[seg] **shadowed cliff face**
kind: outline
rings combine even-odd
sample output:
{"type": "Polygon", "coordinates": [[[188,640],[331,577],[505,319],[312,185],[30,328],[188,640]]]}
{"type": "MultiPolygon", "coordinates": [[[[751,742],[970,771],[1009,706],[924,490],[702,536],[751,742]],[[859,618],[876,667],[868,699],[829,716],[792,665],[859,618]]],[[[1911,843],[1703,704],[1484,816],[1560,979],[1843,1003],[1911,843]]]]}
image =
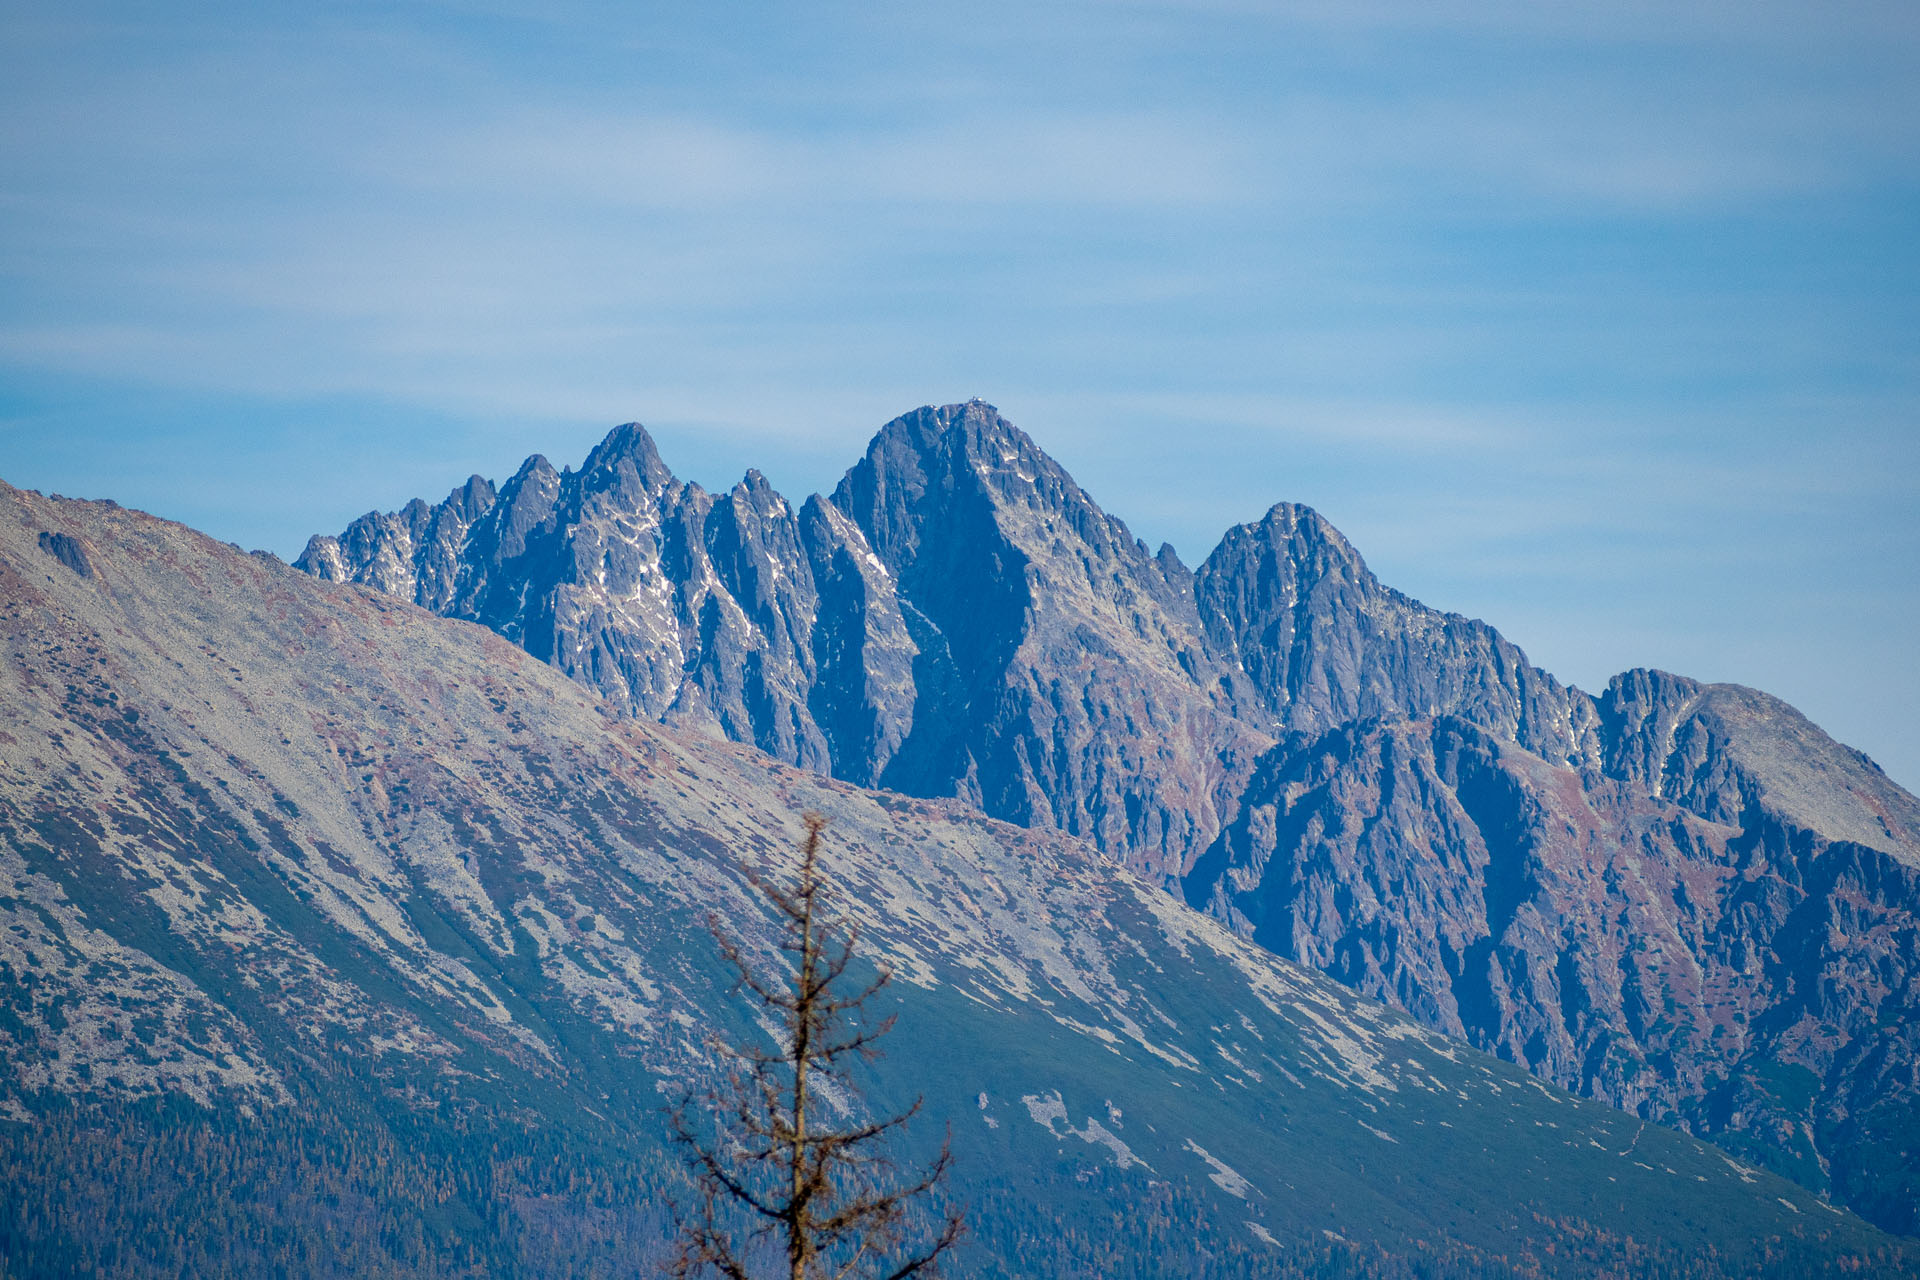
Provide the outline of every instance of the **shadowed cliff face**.
{"type": "Polygon", "coordinates": [[[976,403],[907,415],[884,428],[835,492],[833,502],[855,520],[895,579],[917,648],[915,730],[879,780],[909,793],[966,795],[996,816],[1084,836],[1149,874],[1176,878],[1213,836],[1252,760],[1272,739],[1236,717],[1227,672],[1208,657],[1188,581],[1172,556],[1156,559],[1027,438],[988,406],[976,403]]]}
{"type": "Polygon", "coordinates": [[[975,402],[907,413],[882,429],[833,493],[793,509],[754,472],[721,499],[673,479],[638,426],[618,428],[576,474],[534,458],[498,492],[475,479],[441,505],[360,519],[339,539],[315,538],[298,566],[324,578],[362,582],[494,629],[637,716],[698,728],[859,785],[962,800],[1000,819],[1081,836],[1258,941],[1555,1081],[1648,1117],[1693,1128],[1906,1224],[1919,1088],[1905,1031],[1920,1005],[1912,984],[1920,803],[1781,702],[1752,690],[1632,670],[1597,699],[1555,681],[1485,623],[1431,609],[1379,583],[1347,540],[1311,510],[1285,503],[1229,533],[1196,572],[1145,548],[1026,436],[989,406],[975,402]]]}

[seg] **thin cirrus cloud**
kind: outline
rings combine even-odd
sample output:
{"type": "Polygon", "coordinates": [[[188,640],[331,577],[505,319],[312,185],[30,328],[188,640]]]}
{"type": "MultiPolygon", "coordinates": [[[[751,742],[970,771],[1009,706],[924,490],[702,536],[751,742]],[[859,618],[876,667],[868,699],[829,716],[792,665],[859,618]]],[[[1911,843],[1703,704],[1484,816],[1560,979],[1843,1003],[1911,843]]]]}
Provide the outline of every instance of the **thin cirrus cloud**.
{"type": "Polygon", "coordinates": [[[1530,0],[1070,0],[1063,8],[1231,16],[1263,26],[1354,35],[1407,35],[1424,40],[1450,35],[1500,39],[1534,48],[1576,45],[1585,48],[1656,49],[1666,47],[1732,49],[1743,53],[1829,51],[1857,56],[1862,47],[1903,52],[1920,45],[1920,27],[1910,7],[1895,0],[1854,0],[1814,7],[1797,0],[1706,0],[1681,6],[1661,0],[1567,0],[1547,6],[1530,0]]]}
{"type": "Polygon", "coordinates": [[[1213,128],[1156,116],[1125,113],[1012,119],[983,117],[935,126],[842,130],[821,138],[695,118],[543,113],[498,121],[448,137],[418,137],[407,152],[387,148],[377,155],[389,184],[456,194],[540,192],[540,199],[577,201],[605,209],[711,210],[753,201],[785,201],[782,213],[874,203],[915,205],[1179,207],[1245,201],[1249,160],[1213,128]]]}
{"type": "Polygon", "coordinates": [[[1681,115],[1562,90],[1492,103],[1438,93],[1410,120],[1403,107],[1308,95],[1271,104],[1256,121],[1127,113],[975,118],[935,126],[854,128],[809,137],[701,118],[544,113],[390,143],[356,157],[364,178],[398,192],[417,190],[432,196],[504,195],[517,202],[560,204],[605,211],[735,211],[752,202],[779,202],[779,218],[841,212],[851,206],[1025,208],[1194,211],[1253,209],[1280,216],[1349,210],[1418,192],[1587,205],[1596,212],[1671,211],[1832,188],[1847,181],[1845,153],[1904,140],[1860,138],[1850,111],[1806,111],[1761,127],[1764,105],[1706,103],[1681,115]]]}
{"type": "MultiPolygon", "coordinates": [[[[1920,740],[1845,698],[1843,672],[1877,641],[1833,620],[1913,617],[1915,591],[1874,566],[1920,553],[1911,506],[1916,388],[1912,174],[1920,169],[1919,26],[1909,6],[1748,4],[1055,0],[880,8],[824,2],[661,11],[622,5],[18,6],[0,11],[0,466],[8,480],[144,500],[228,536],[294,550],[307,533],[542,451],[574,461],[612,421],[648,420],[681,473],[718,485],[755,463],[793,493],[828,486],[878,423],[913,404],[983,395],[1035,432],[1113,510],[1197,559],[1225,526],[1285,497],[1324,506],[1392,581],[1495,620],[1581,679],[1638,660],[1740,654],[1722,673],[1788,693],[1874,751],[1920,762],[1920,740]]],[[[1920,690],[1888,664],[1884,687],[1920,690]]]]}

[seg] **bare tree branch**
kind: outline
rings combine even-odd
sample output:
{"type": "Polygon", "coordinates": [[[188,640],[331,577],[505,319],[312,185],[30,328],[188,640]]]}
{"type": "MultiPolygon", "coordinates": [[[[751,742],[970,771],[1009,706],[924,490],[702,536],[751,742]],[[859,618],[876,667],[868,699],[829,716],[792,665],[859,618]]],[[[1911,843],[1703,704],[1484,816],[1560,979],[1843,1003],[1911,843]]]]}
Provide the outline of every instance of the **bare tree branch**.
{"type": "Polygon", "coordinates": [[[858,960],[862,931],[837,905],[820,860],[823,816],[807,812],[797,873],[780,881],[750,868],[745,879],[767,902],[781,931],[779,950],[791,959],[786,973],[766,974],[713,915],[707,919],[721,955],[734,972],[733,993],[745,993],[777,1023],[774,1049],[711,1040],[716,1055],[735,1064],[725,1087],[686,1097],[671,1111],[671,1126],[702,1199],[693,1214],[673,1213],[680,1247],[670,1271],[679,1278],[714,1274],[726,1280],[751,1280],[752,1272],[724,1221],[743,1212],[765,1223],[749,1237],[783,1245],[788,1280],[894,1280],[933,1275],[939,1261],[963,1237],[964,1216],[952,1210],[918,1250],[898,1254],[912,1235],[913,1208],[943,1185],[952,1164],[950,1138],[931,1165],[900,1180],[885,1139],[902,1130],[922,1109],[921,1099],[895,1115],[837,1128],[822,1124],[821,1088],[851,1100],[860,1096],[846,1064],[878,1059],[878,1042],[894,1028],[895,1016],[865,1019],[866,1007],[893,979],[886,965],[860,990],[843,994],[843,980],[858,960]],[[696,1105],[711,1125],[697,1130],[690,1116],[696,1105]]]}

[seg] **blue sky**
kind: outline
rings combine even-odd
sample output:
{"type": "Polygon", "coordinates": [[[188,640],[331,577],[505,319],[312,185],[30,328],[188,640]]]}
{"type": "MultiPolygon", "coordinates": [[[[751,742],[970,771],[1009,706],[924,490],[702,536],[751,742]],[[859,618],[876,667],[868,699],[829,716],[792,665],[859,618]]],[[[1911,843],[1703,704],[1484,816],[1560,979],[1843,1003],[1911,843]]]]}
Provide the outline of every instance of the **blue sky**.
{"type": "Polygon", "coordinates": [[[1916,789],[1920,781],[1920,10],[1895,4],[1065,3],[907,5],[20,4],[0,0],[0,478],[44,490],[114,498],[283,555],[367,509],[440,495],[471,471],[503,478],[531,451],[574,463],[616,421],[646,421],[677,472],[719,488],[755,464],[792,496],[829,487],[883,421],[915,405],[980,396],[999,405],[1141,535],[1198,563],[1226,528],[1284,498],[1316,505],[1349,535],[1385,579],[1434,605],[1488,618],[1549,669],[1592,690],[1625,666],[1652,665],[1775,691],[1916,789]]]}

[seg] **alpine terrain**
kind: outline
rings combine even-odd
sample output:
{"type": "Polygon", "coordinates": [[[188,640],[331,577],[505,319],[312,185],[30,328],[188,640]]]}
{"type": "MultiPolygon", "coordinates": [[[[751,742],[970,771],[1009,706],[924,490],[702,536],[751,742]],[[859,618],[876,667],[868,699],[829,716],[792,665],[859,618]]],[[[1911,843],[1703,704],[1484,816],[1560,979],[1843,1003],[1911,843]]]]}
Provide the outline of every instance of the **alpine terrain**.
{"type": "Polygon", "coordinates": [[[639,425],[620,426],[574,472],[533,457],[499,489],[475,476],[434,507],[420,501],[310,542],[297,567],[489,628],[592,692],[612,713],[746,745],[822,778],[965,806],[1031,831],[1075,837],[1255,944],[1560,1087],[1716,1143],[1896,1232],[1920,1234],[1920,802],[1774,697],[1651,670],[1624,672],[1597,696],[1560,684],[1485,623],[1433,610],[1377,582],[1351,544],[1312,510],[1284,503],[1227,535],[1196,570],[1139,542],[1018,429],[980,401],[914,411],[884,426],[832,494],[793,506],[755,472],[720,497],[675,479],[639,425]]]}
{"type": "Polygon", "coordinates": [[[778,931],[748,877],[789,868],[805,812],[825,815],[828,865],[897,1022],[861,1096],[826,1097],[846,1117],[927,1101],[902,1160],[924,1160],[949,1132],[968,1235],[950,1273],[991,1278],[1911,1275],[1915,803],[1871,766],[1765,695],[1639,671],[1595,698],[1554,683],[1484,625],[1430,611],[1378,585],[1339,535],[1297,507],[1235,532],[1197,572],[1146,548],[988,406],[918,411],[886,427],[833,495],[794,507],[754,475],[718,499],[672,477],[639,427],[618,428],[577,473],[534,459],[499,489],[484,481],[313,542],[297,568],[118,506],[0,488],[0,1266],[5,1275],[565,1276],[651,1274],[692,1191],[669,1137],[667,1107],[724,1068],[712,1040],[765,1035],[709,926],[776,967],[778,931]]]}

